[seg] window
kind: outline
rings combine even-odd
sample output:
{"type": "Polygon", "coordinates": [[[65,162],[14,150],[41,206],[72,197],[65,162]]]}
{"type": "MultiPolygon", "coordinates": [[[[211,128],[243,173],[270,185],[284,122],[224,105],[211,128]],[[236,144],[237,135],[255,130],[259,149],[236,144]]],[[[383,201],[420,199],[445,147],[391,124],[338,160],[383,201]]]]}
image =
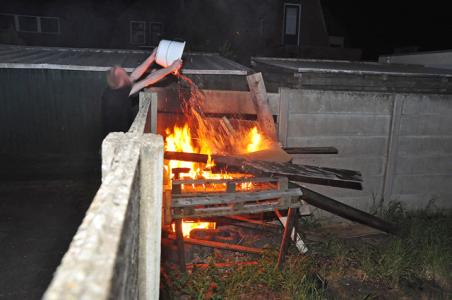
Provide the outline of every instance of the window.
{"type": "Polygon", "coordinates": [[[0,30],[2,31],[6,31],[10,29],[15,29],[15,22],[14,15],[0,14],[0,30]]]}
{"type": "Polygon", "coordinates": [[[289,4],[285,3],[284,6],[284,16],[283,43],[287,45],[299,45],[299,40],[300,18],[301,6],[298,4],[289,4]]]}
{"type": "Polygon", "coordinates": [[[18,16],[18,20],[19,28],[17,28],[18,31],[25,32],[39,32],[38,25],[38,17],[32,16],[18,16]]]}
{"type": "Polygon", "coordinates": [[[56,34],[60,33],[60,25],[59,18],[55,17],[28,16],[26,15],[1,14],[0,15],[0,30],[8,30],[11,28],[19,32],[36,33],[49,33],[56,34]]]}
{"type": "Polygon", "coordinates": [[[150,45],[153,46],[157,46],[161,38],[163,31],[163,24],[161,23],[157,23],[151,22],[150,25],[150,30],[149,34],[150,38],[149,37],[150,45]]]}
{"type": "Polygon", "coordinates": [[[59,23],[59,19],[54,17],[41,17],[39,18],[40,22],[40,25],[41,33],[59,33],[60,31],[59,23]]]}
{"type": "Polygon", "coordinates": [[[136,45],[142,45],[146,43],[146,22],[142,21],[130,21],[130,43],[136,45]]]}

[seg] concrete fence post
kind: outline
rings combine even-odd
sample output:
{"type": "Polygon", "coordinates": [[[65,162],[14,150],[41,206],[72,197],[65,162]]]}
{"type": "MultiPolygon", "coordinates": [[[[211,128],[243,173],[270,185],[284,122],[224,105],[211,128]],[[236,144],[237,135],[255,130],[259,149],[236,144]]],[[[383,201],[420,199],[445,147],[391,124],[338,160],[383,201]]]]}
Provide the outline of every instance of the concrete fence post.
{"type": "Polygon", "coordinates": [[[399,141],[399,135],[401,118],[404,100],[402,96],[395,94],[393,101],[393,108],[392,112],[390,129],[388,138],[387,155],[386,162],[384,168],[383,189],[382,194],[385,201],[391,200],[393,186],[394,184],[394,175],[396,167],[398,151],[399,141]]]}
{"type": "Polygon", "coordinates": [[[140,186],[139,241],[139,262],[138,277],[139,299],[159,299],[160,272],[160,254],[161,250],[160,246],[161,236],[162,214],[163,173],[163,140],[161,136],[153,134],[145,134],[140,137],[141,146],[140,155],[140,186]]]}
{"type": "Polygon", "coordinates": [[[103,183],[108,173],[112,170],[114,163],[114,159],[118,158],[117,154],[120,147],[121,143],[125,136],[125,134],[121,132],[116,132],[108,134],[105,138],[102,143],[101,154],[102,162],[101,164],[102,180],[103,183]]]}

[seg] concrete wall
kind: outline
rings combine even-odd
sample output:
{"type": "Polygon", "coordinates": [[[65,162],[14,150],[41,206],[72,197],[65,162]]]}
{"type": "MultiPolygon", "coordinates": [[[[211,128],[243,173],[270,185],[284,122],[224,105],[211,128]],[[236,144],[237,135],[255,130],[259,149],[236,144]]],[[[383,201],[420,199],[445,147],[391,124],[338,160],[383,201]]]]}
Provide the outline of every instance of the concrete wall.
{"type": "Polygon", "coordinates": [[[393,185],[391,191],[391,197],[406,203],[413,207],[421,207],[431,200],[435,200],[434,204],[441,208],[452,207],[452,97],[448,95],[398,95],[402,104],[399,113],[400,122],[397,146],[395,150],[396,156],[394,163],[393,185]]]}
{"type": "Polygon", "coordinates": [[[296,155],[293,162],[315,165],[357,170],[362,171],[364,182],[362,191],[341,189],[312,185],[312,189],[358,208],[369,210],[373,204],[383,198],[387,201],[395,199],[406,204],[408,208],[417,208],[424,207],[433,199],[437,200],[436,204],[441,207],[452,207],[452,131],[452,100],[450,95],[430,95],[345,91],[301,90],[281,88],[280,93],[281,101],[288,104],[288,112],[279,120],[286,123],[287,131],[280,132],[280,137],[289,147],[304,146],[335,146],[340,151],[338,155],[296,155]]]}
{"type": "Polygon", "coordinates": [[[434,52],[420,52],[407,54],[380,56],[378,61],[381,63],[406,64],[410,64],[421,65],[430,67],[448,69],[452,69],[452,51],[436,51],[434,52]]]}

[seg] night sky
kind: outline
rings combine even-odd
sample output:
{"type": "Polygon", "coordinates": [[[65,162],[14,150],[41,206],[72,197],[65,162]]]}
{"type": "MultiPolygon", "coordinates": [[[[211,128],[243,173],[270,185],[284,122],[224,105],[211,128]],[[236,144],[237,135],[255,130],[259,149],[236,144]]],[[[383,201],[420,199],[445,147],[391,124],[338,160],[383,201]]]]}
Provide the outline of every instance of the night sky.
{"type": "Polygon", "coordinates": [[[452,49],[452,12],[447,5],[448,1],[425,1],[419,2],[409,1],[366,1],[336,0],[321,0],[324,8],[330,34],[344,35],[346,46],[356,48],[363,48],[363,59],[377,59],[378,55],[393,53],[394,48],[407,47],[418,47],[418,51],[430,51],[452,49]]]}

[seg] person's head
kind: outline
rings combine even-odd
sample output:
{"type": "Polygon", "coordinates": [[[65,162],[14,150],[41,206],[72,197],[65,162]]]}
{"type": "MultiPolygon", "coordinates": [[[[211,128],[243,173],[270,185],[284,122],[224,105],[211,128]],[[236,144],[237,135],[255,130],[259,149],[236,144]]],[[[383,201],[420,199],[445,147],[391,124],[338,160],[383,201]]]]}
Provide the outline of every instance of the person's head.
{"type": "Polygon", "coordinates": [[[107,76],[107,82],[111,89],[118,89],[123,87],[132,83],[126,71],[122,68],[118,66],[114,66],[108,71],[107,76]]]}

